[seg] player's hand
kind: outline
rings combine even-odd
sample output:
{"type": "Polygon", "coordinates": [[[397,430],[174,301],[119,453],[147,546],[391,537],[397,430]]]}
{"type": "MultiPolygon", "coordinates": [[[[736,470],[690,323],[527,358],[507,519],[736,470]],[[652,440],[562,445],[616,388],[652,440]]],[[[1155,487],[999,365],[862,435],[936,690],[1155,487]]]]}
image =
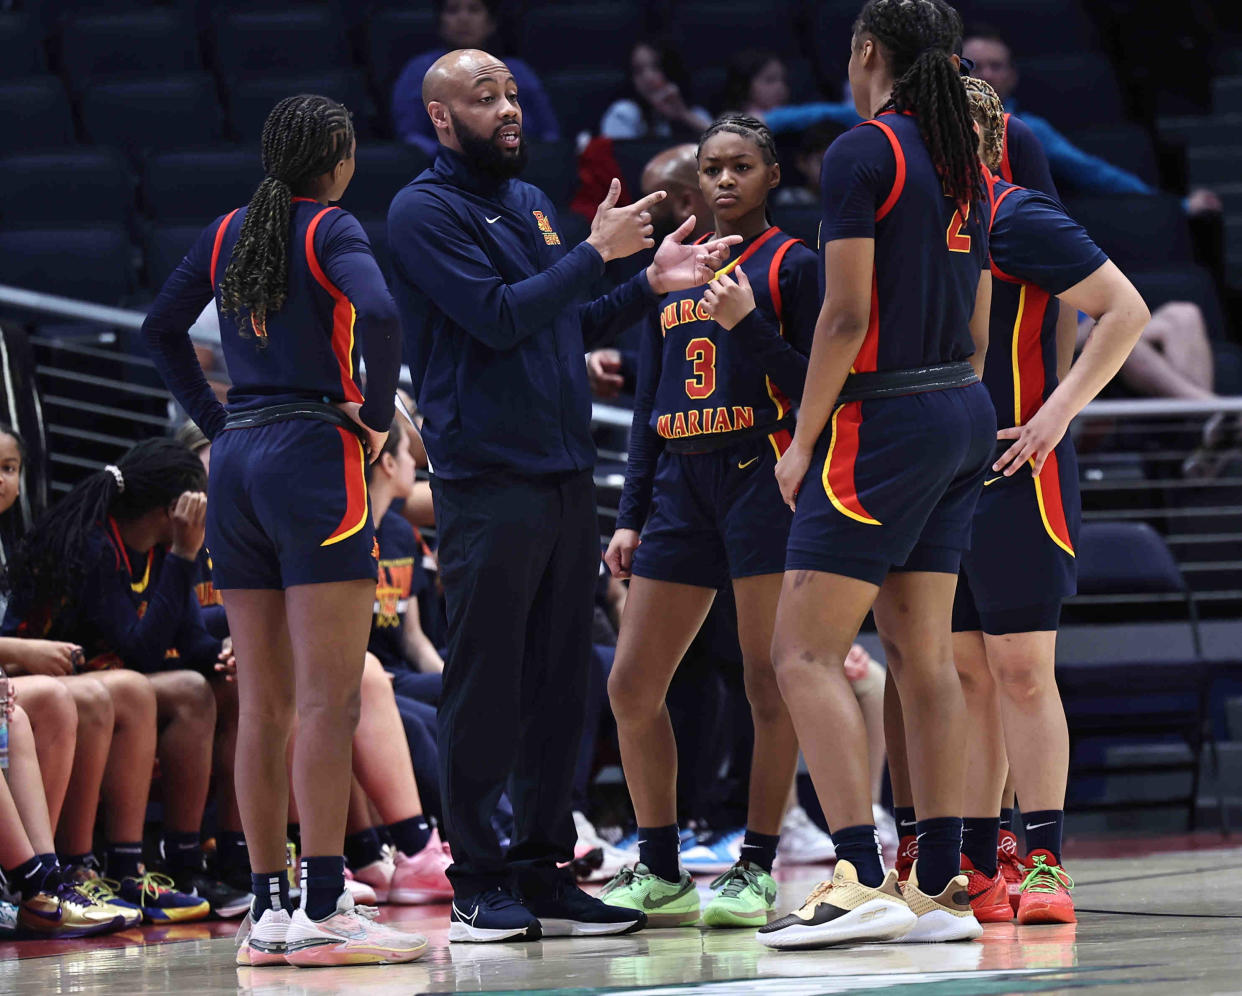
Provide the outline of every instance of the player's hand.
{"type": "Polygon", "coordinates": [[[345,414],[362,429],[367,440],[366,447],[366,454],[368,463],[374,463],[380,457],[388,437],[388,431],[378,432],[367,425],[361,420],[360,415],[361,404],[354,402],[343,402],[335,404],[336,408],[345,414]]]}
{"type": "Polygon", "coordinates": [[[231,636],[227,636],[223,641],[214,669],[218,673],[222,674],[226,682],[236,682],[236,660],[233,650],[233,644],[231,636]]]}
{"type": "Polygon", "coordinates": [[[865,677],[870,666],[871,658],[866,649],[859,644],[853,644],[850,649],[844,661],[844,669],[847,679],[852,682],[860,680],[865,677]]]}
{"type": "Polygon", "coordinates": [[[613,578],[626,579],[631,576],[634,552],[640,544],[639,532],[632,529],[617,529],[603,558],[613,578]]]}
{"type": "Polygon", "coordinates": [[[1029,461],[1032,465],[1032,474],[1038,477],[1047,458],[1068,431],[1069,421],[1048,405],[1044,405],[1025,425],[1001,430],[997,433],[998,440],[1011,440],[1015,441],[993,465],[992,470],[1009,478],[1029,461]]]}
{"type": "Polygon", "coordinates": [[[654,246],[652,218],[649,209],[668,195],[662,190],[656,191],[630,205],[623,207],[616,206],[621,190],[621,180],[614,178],[604,199],[600,204],[591,225],[591,232],[586,241],[596,249],[606,263],[614,259],[627,257],[643,249],[654,246]]]}
{"type": "Polygon", "coordinates": [[[597,398],[610,399],[617,397],[624,385],[624,377],[621,372],[621,354],[617,349],[607,348],[593,351],[587,355],[586,361],[588,380],[592,392],[597,398]]]}
{"type": "Polygon", "coordinates": [[[811,448],[799,446],[796,440],[778,461],[775,468],[775,475],[785,503],[793,510],[796,506],[797,496],[810,466],[812,452],[811,448]]]}
{"type": "Polygon", "coordinates": [[[743,269],[739,267],[734,270],[737,276],[736,281],[726,274],[716,277],[709,282],[703,296],[703,302],[706,310],[716,323],[726,330],[730,330],[755,309],[755,301],[752,288],[743,269]]]}
{"type": "Polygon", "coordinates": [[[22,673],[61,676],[73,674],[76,668],[84,662],[83,648],[75,644],[41,639],[22,640],[22,657],[20,662],[22,673]]]}
{"type": "Polygon", "coordinates": [[[659,295],[703,285],[712,280],[716,271],[728,260],[730,248],[743,240],[737,235],[724,237],[699,245],[685,245],[684,240],[694,229],[696,218],[692,214],[672,233],[663,240],[652,263],[647,269],[648,281],[653,292],[659,295]]]}
{"type": "Polygon", "coordinates": [[[191,561],[196,559],[203,545],[205,536],[205,518],[207,499],[206,493],[186,491],[180,495],[170,515],[173,527],[172,554],[191,561]]]}

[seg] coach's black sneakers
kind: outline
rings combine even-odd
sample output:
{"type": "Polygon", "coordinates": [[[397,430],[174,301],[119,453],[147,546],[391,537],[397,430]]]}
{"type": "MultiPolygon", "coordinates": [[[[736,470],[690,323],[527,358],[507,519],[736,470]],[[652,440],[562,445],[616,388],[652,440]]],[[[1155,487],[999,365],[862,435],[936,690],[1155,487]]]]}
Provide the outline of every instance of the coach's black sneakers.
{"type": "Polygon", "coordinates": [[[509,891],[499,886],[463,900],[454,898],[451,909],[449,937],[450,942],[486,942],[539,940],[543,933],[539,919],[509,891]]]}
{"type": "Polygon", "coordinates": [[[524,904],[538,919],[545,937],[627,934],[642,929],[647,923],[646,913],[624,907],[609,905],[581,890],[574,882],[559,880],[547,890],[523,896],[524,904]]]}

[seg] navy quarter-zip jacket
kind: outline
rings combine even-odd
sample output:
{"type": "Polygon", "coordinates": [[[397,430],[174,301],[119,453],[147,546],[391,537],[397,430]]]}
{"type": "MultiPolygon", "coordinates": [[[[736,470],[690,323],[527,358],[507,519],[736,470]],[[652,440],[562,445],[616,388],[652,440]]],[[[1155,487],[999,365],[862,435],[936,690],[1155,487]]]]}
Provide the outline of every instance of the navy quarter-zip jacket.
{"type": "Polygon", "coordinates": [[[590,397],[583,352],[610,340],[642,318],[655,299],[643,272],[604,297],[588,302],[589,289],[605,272],[601,255],[585,241],[569,251],[561,243],[554,207],[542,190],[516,179],[500,181],[476,172],[461,155],[442,147],[434,164],[395,195],[387,219],[393,261],[393,285],[419,409],[424,416],[423,437],[435,474],[447,478],[468,478],[500,470],[531,476],[592,468],[596,454],[590,434],[590,397]]]}

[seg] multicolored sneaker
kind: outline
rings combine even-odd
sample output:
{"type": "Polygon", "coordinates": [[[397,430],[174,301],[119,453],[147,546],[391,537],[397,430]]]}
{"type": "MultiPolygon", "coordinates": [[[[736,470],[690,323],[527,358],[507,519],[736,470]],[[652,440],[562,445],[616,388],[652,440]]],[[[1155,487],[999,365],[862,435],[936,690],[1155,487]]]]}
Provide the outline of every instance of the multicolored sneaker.
{"type": "Polygon", "coordinates": [[[1076,922],[1076,915],[1070,891],[1075,884],[1049,850],[1037,849],[1029,854],[1024,863],[1025,876],[1021,885],[1020,901],[1017,913],[1017,921],[1019,925],[1056,923],[1067,924],[1076,922]]]}
{"type": "Polygon", "coordinates": [[[754,927],[766,924],[769,914],[775,910],[777,884],[769,872],[750,862],[741,860],[711,883],[710,888],[717,893],[703,910],[702,919],[706,927],[754,927]]]}
{"type": "Polygon", "coordinates": [[[120,885],[117,881],[104,878],[94,869],[86,866],[71,866],[64,869],[64,880],[73,884],[88,898],[97,904],[109,906],[122,916],[125,928],[131,928],[141,924],[143,917],[141,907],[120,898],[119,893],[120,885]]]}
{"type": "Polygon", "coordinates": [[[189,922],[203,919],[210,915],[211,909],[209,902],[201,897],[177,891],[172,878],[156,872],[143,872],[140,876],[121,878],[118,891],[120,899],[140,908],[146,922],[189,922]]]}
{"type": "Polygon", "coordinates": [[[794,805],[786,812],[782,823],[777,853],[782,863],[798,865],[827,863],[835,860],[836,854],[834,845],[830,836],[813,822],[802,806],[794,805]]]}
{"type": "Polygon", "coordinates": [[[907,934],[900,939],[904,942],[919,943],[974,940],[982,935],[983,930],[970,904],[967,878],[963,875],[954,876],[939,895],[932,897],[918,888],[917,861],[910,871],[909,879],[901,889],[911,912],[917,917],[917,921],[907,934]]]}
{"type": "Polygon", "coordinates": [[[900,838],[895,864],[899,884],[904,885],[909,878],[911,871],[918,856],[918,850],[917,835],[907,835],[900,838]]]}
{"type": "Polygon", "coordinates": [[[895,871],[890,871],[877,889],[859,883],[855,867],[847,860],[839,860],[832,880],[819,883],[799,909],[760,928],[757,935],[758,942],[768,947],[780,949],[817,948],[870,941],[892,941],[902,938],[916,923],[916,918],[899,890],[895,871]]]}
{"type": "Polygon", "coordinates": [[[745,828],[738,828],[731,830],[711,833],[688,841],[682,846],[679,857],[682,867],[692,875],[701,874],[718,875],[728,870],[740,859],[741,845],[745,836],[745,828]]]}
{"type": "Polygon", "coordinates": [[[995,923],[1010,922],[1013,918],[1013,911],[1009,901],[1007,885],[999,868],[994,876],[990,877],[975,867],[969,858],[964,853],[961,857],[961,873],[966,876],[969,901],[979,923],[995,923]]]}
{"type": "Polygon", "coordinates": [[[1017,836],[1010,831],[1003,829],[999,831],[997,859],[998,867],[1007,884],[1008,896],[1014,914],[1016,915],[1019,907],[1021,887],[1025,874],[1019,854],[1017,836]]]}
{"type": "Polygon", "coordinates": [[[441,840],[437,830],[433,829],[425,847],[415,855],[409,857],[400,851],[396,852],[394,871],[390,881],[388,899],[390,903],[406,905],[445,902],[453,898],[453,889],[447,877],[447,869],[453,863],[448,848],[441,840]]]}
{"type": "Polygon", "coordinates": [[[631,867],[625,867],[599,892],[599,898],[608,904],[646,913],[648,928],[692,926],[698,922],[700,915],[700,899],[692,878],[683,870],[677,883],[668,882],[651,872],[645,865],[639,863],[631,867]]]}
{"type": "Polygon", "coordinates": [[[247,910],[236,936],[236,964],[255,967],[275,965],[287,965],[286,954],[286,939],[291,920],[290,914],[283,909],[266,909],[255,923],[252,912],[247,910]]]}
{"type": "Polygon", "coordinates": [[[369,897],[356,891],[356,887],[347,886],[356,903],[366,905],[383,904],[389,902],[389,892],[395,869],[395,850],[385,845],[380,859],[358,868],[348,870],[346,880],[370,887],[371,893],[369,897]]]}
{"type": "Polygon", "coordinates": [[[119,930],[125,926],[124,917],[110,907],[93,901],[70,883],[62,882],[54,888],[39,892],[20,903],[18,914],[18,926],[22,929],[47,937],[60,938],[79,938],[119,930]]]}
{"type": "Polygon", "coordinates": [[[358,880],[350,868],[344,868],[344,880],[346,889],[355,903],[368,906],[376,905],[379,901],[376,891],[370,884],[358,880]]]}
{"type": "Polygon", "coordinates": [[[293,966],[304,967],[407,963],[418,959],[427,949],[427,939],[420,934],[395,930],[378,922],[378,908],[356,905],[346,890],[338,899],[335,912],[321,920],[311,920],[303,909],[295,909],[286,933],[286,961],[293,966]]]}

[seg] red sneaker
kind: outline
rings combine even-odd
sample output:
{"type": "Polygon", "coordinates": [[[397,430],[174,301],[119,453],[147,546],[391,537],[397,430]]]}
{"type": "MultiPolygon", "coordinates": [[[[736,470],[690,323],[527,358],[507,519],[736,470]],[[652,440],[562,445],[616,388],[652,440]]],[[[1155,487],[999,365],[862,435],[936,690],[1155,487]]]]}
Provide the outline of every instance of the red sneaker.
{"type": "Polygon", "coordinates": [[[1021,886],[1021,894],[1017,917],[1019,925],[1058,923],[1063,924],[1077,922],[1070,891],[1074,882],[1048,850],[1038,849],[1029,854],[1024,863],[1025,876],[1021,886]]]}
{"type": "Polygon", "coordinates": [[[917,836],[909,835],[900,838],[895,867],[898,874],[898,884],[903,884],[908,880],[911,870],[918,855],[917,836]]]}
{"type": "Polygon", "coordinates": [[[967,877],[967,890],[971,906],[979,923],[997,923],[1010,922],[1013,918],[1014,914],[1008,898],[1007,885],[999,869],[994,876],[990,877],[975,868],[969,858],[964,853],[961,857],[961,873],[967,877]]]}
{"type": "Polygon", "coordinates": [[[1009,899],[1014,915],[1018,911],[1021,892],[1021,885],[1025,875],[1018,853],[1018,844],[1016,835],[1005,829],[999,830],[997,861],[999,870],[1006,881],[1009,899]]]}

